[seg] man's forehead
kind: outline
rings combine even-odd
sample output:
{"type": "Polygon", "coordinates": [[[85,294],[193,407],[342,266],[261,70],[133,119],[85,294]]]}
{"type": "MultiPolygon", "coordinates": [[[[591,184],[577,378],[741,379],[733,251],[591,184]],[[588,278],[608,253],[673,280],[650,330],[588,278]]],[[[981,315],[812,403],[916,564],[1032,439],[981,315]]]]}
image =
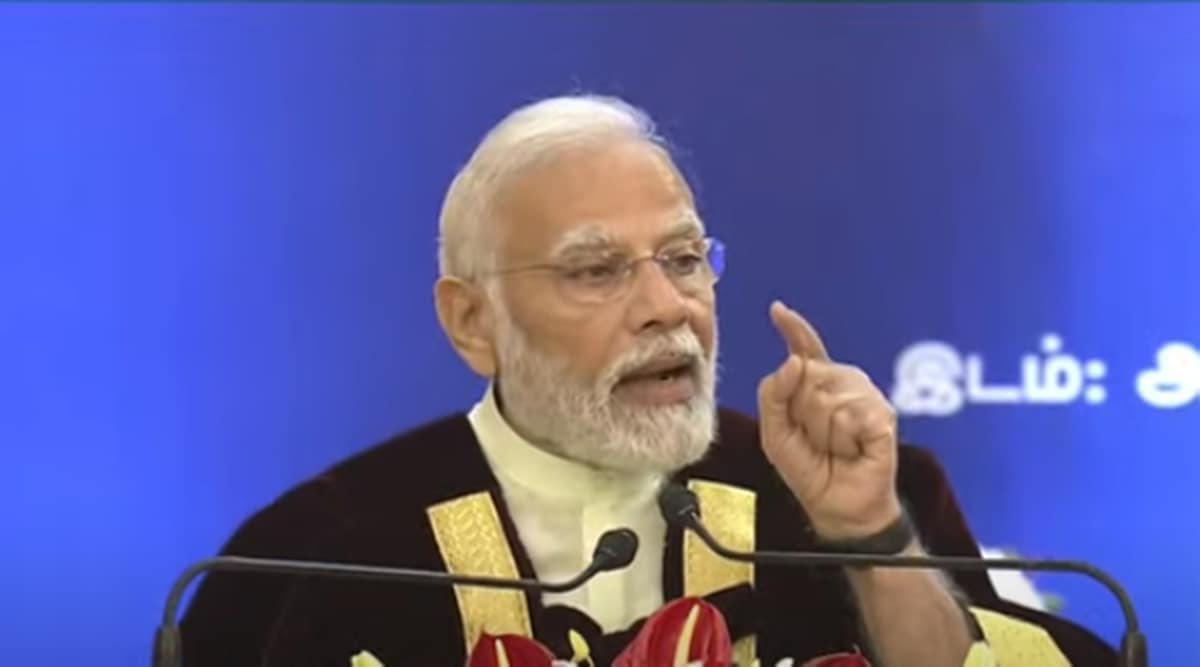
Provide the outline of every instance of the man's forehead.
{"type": "Polygon", "coordinates": [[[680,238],[704,235],[705,227],[699,215],[693,209],[685,209],[665,219],[662,224],[650,226],[644,225],[638,228],[635,234],[615,229],[613,225],[598,221],[580,221],[569,226],[551,242],[553,254],[592,247],[617,247],[630,246],[640,242],[658,244],[680,238]]]}

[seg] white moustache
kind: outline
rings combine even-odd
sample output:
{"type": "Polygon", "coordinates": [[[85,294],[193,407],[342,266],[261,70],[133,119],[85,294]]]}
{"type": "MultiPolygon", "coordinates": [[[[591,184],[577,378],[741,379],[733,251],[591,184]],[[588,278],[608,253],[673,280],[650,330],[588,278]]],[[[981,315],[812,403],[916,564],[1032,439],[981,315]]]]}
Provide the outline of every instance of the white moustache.
{"type": "Polygon", "coordinates": [[[649,365],[669,360],[689,364],[694,373],[703,363],[707,363],[703,349],[698,339],[690,329],[683,329],[648,340],[625,353],[610,365],[609,369],[602,375],[602,386],[606,389],[612,389],[623,378],[636,372],[649,365]]]}

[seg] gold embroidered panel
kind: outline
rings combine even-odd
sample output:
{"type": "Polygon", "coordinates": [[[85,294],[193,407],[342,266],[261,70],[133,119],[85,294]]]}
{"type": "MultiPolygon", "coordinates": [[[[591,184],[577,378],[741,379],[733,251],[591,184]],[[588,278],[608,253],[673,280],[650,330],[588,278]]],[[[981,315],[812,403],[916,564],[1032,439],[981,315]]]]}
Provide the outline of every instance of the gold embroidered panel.
{"type": "Polygon", "coordinates": [[[1070,667],[1070,663],[1047,632],[1039,626],[993,611],[971,606],[970,611],[978,621],[997,663],[1001,665],[1019,665],[1023,667],[1070,667]]]}
{"type": "MultiPolygon", "coordinates": [[[[519,574],[511,548],[504,534],[497,509],[488,492],[479,492],[431,506],[426,510],[446,569],[449,573],[517,578],[519,574]]],[[[525,595],[522,591],[463,586],[455,586],[454,590],[462,623],[466,651],[468,655],[481,634],[515,634],[526,637],[532,637],[532,625],[525,595]]]]}
{"type": "MultiPolygon", "coordinates": [[[[688,488],[696,495],[704,523],[717,540],[734,550],[751,551],[755,549],[755,528],[756,494],[752,490],[716,482],[694,479],[689,481],[688,488]]],[[[698,597],[742,584],[754,585],[754,568],[752,563],[740,563],[722,558],[707,547],[699,537],[689,531],[684,534],[683,554],[684,562],[684,595],[698,597]]],[[[752,635],[736,641],[733,648],[735,664],[748,667],[756,662],[756,638],[752,635]]]]}

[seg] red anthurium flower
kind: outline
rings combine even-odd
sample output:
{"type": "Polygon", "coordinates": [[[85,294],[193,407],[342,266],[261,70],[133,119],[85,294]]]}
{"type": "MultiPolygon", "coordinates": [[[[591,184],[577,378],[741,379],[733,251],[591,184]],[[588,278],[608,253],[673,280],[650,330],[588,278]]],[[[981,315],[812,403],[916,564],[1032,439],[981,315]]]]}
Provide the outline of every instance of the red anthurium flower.
{"type": "Polygon", "coordinates": [[[819,657],[805,662],[801,667],[871,667],[870,663],[861,654],[855,653],[842,653],[840,654],[828,655],[819,657]]]}
{"type": "Polygon", "coordinates": [[[467,667],[551,667],[554,658],[550,651],[535,640],[511,634],[495,636],[483,633],[477,641],[467,662],[467,667]]]}
{"type": "Polygon", "coordinates": [[[730,667],[732,663],[730,638],[726,624],[719,610],[699,598],[681,598],[666,605],[649,618],[637,637],[615,660],[612,667],[679,667],[692,663],[699,663],[707,667],[730,667]]]}

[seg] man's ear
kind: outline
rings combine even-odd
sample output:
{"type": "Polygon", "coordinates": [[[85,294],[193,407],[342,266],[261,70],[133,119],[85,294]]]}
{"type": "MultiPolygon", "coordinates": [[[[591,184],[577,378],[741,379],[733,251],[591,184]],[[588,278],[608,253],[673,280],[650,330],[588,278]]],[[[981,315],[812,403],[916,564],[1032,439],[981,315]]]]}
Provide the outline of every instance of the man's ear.
{"type": "Polygon", "coordinates": [[[434,289],[435,303],[440,325],[453,346],[470,368],[483,377],[491,378],[495,376],[497,365],[494,343],[494,322],[483,291],[480,287],[457,278],[444,276],[438,279],[434,289]]]}

